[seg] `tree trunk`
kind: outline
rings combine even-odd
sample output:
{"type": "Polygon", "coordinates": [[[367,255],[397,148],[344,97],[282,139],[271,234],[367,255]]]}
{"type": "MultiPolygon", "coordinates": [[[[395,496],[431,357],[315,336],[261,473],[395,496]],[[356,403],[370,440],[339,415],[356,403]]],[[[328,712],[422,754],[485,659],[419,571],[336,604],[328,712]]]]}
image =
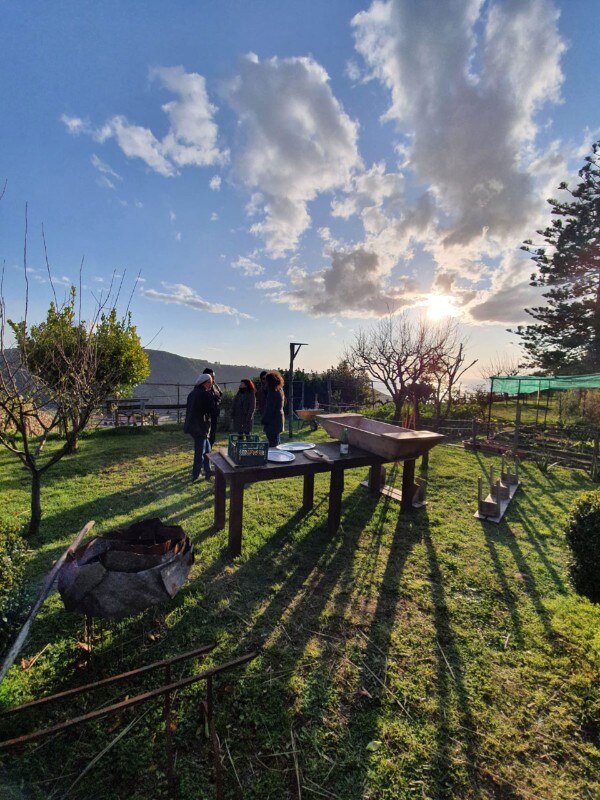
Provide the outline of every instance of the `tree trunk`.
{"type": "Polygon", "coordinates": [[[394,410],[393,421],[400,421],[402,417],[403,400],[398,398],[394,398],[394,404],[395,408],[394,410]]]}
{"type": "Polygon", "coordinates": [[[31,481],[31,516],[28,531],[28,536],[35,536],[39,531],[42,513],[41,508],[41,474],[37,471],[33,471],[31,481]]]}

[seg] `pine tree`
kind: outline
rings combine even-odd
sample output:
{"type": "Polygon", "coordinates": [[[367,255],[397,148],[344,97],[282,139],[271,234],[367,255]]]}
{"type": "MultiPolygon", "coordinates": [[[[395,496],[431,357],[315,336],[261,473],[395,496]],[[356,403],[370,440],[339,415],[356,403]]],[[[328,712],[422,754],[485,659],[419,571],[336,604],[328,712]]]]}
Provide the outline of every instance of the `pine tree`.
{"type": "Polygon", "coordinates": [[[531,325],[518,327],[515,332],[521,337],[530,365],[555,374],[574,372],[600,372],[600,140],[594,144],[579,174],[581,182],[571,191],[566,183],[561,183],[559,189],[569,191],[570,199],[564,202],[549,198],[554,218],[549,227],[537,233],[544,237],[545,245],[535,246],[531,240],[525,241],[521,249],[530,253],[538,271],[531,276],[531,286],[548,286],[548,291],[543,294],[547,305],[525,310],[538,322],[531,325]]]}

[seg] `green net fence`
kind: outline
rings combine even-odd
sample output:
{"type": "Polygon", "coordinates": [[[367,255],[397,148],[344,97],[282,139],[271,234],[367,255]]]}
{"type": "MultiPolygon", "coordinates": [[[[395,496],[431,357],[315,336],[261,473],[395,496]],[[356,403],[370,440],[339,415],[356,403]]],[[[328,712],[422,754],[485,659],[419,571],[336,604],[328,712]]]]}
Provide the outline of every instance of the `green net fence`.
{"type": "Polygon", "coordinates": [[[600,388],[600,372],[595,374],[552,377],[526,376],[495,376],[491,378],[491,392],[514,394],[530,394],[546,390],[566,390],[577,389],[600,388]]]}

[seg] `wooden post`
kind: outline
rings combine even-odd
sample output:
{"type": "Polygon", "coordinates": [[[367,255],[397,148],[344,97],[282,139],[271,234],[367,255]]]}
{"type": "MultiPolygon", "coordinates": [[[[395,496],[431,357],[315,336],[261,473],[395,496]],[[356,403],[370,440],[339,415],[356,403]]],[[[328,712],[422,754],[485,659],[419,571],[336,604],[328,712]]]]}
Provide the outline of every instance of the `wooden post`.
{"type": "Polygon", "coordinates": [[[181,420],[180,411],[180,386],[178,382],[177,387],[177,424],[179,424],[181,420]]]}
{"type": "Polygon", "coordinates": [[[330,535],[334,535],[337,531],[339,527],[341,518],[341,505],[344,486],[344,470],[334,464],[331,472],[330,481],[329,503],[328,514],[328,531],[330,535]]]}
{"type": "Polygon", "coordinates": [[[235,557],[241,555],[242,549],[243,504],[244,494],[244,484],[233,481],[231,485],[230,490],[229,531],[229,546],[230,556],[235,557]]]}
{"type": "Polygon", "coordinates": [[[226,484],[225,479],[222,473],[219,469],[215,469],[215,483],[214,506],[214,526],[216,530],[221,530],[225,527],[226,509],[226,484]]]}
{"type": "Polygon", "coordinates": [[[377,495],[380,493],[385,481],[385,468],[380,465],[373,465],[370,469],[368,482],[369,490],[372,494],[377,495]]]}
{"type": "Polygon", "coordinates": [[[304,511],[308,511],[312,509],[314,505],[314,473],[308,473],[304,475],[303,492],[303,503],[302,508],[304,511]]]}
{"type": "Polygon", "coordinates": [[[599,475],[599,464],[598,464],[600,445],[600,434],[597,429],[594,433],[594,441],[593,450],[591,471],[590,476],[593,481],[598,481],[599,475]]]}
{"type": "Polygon", "coordinates": [[[413,494],[414,490],[415,460],[406,460],[403,464],[402,484],[401,513],[409,512],[413,510],[413,494]]]}

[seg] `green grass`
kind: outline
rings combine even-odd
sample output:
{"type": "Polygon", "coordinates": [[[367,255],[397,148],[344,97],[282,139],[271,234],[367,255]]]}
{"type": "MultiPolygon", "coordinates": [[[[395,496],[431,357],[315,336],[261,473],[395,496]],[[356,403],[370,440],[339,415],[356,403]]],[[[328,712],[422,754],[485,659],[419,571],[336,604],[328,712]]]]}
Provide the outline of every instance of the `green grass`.
{"type": "MultiPolygon", "coordinates": [[[[227,797],[262,800],[299,797],[290,732],[294,737],[302,799],[323,797],[362,800],[517,798],[537,799],[597,798],[600,791],[598,665],[600,654],[600,609],[574,594],[568,581],[566,546],[561,532],[570,502],[590,485],[583,473],[558,469],[544,476],[529,462],[521,466],[523,484],[500,526],[474,520],[476,479],[493,460],[451,447],[437,447],[430,456],[428,507],[400,518],[396,501],[372,498],[359,485],[361,470],[347,474],[341,533],[330,539],[326,527],[328,477],[317,476],[315,510],[302,518],[300,479],[250,485],[245,492],[244,556],[232,562],[226,552],[227,533],[212,531],[212,489],[203,482],[190,486],[191,442],[176,427],[114,436],[105,431],[82,439],[78,454],[62,461],[52,472],[43,491],[44,519],[40,536],[31,545],[28,574],[32,587],[86,521],[95,518],[97,533],[150,515],[183,525],[195,542],[196,560],[190,580],[159,620],[152,612],[111,626],[86,669],[76,667],[82,620],[65,612],[57,595],[49,599],[35,623],[23,657],[31,657],[49,645],[31,670],[15,667],[0,687],[0,704],[8,706],[216,640],[218,647],[206,664],[261,647],[261,657],[218,683],[217,710],[227,797]]],[[[6,795],[60,799],[87,763],[140,711],[76,729],[2,760],[6,795]]],[[[75,798],[139,800],[166,796],[160,707],[147,705],[147,713],[67,796],[75,798]]],[[[181,798],[213,798],[206,740],[199,716],[200,686],[183,691],[175,698],[177,769],[181,798]]],[[[0,453],[1,515],[26,520],[28,480],[6,453],[0,453]]],[[[119,692],[107,690],[63,711],[73,714],[116,700],[119,692]]],[[[31,719],[29,728],[44,726],[59,717],[58,711],[31,719]]],[[[3,722],[2,738],[17,733],[13,723],[3,722]]]]}

